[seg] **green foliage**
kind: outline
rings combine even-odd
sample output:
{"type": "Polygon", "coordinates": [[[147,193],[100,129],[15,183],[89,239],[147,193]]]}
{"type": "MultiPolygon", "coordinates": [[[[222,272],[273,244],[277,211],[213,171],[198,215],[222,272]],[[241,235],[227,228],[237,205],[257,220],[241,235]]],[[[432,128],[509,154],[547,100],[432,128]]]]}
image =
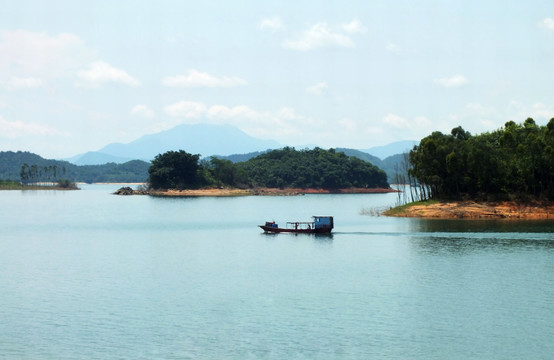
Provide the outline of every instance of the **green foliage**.
{"type": "Polygon", "coordinates": [[[0,189],[6,189],[10,190],[15,189],[22,189],[23,187],[23,185],[19,182],[11,180],[0,180],[0,189]]]}
{"type": "Polygon", "coordinates": [[[155,189],[177,189],[196,188],[204,183],[204,177],[200,171],[201,169],[198,163],[200,156],[199,154],[193,155],[181,150],[177,151],[169,151],[163,154],[157,155],[153,161],[149,169],[149,182],[151,187],[155,189]]]}
{"type": "Polygon", "coordinates": [[[354,157],[349,157],[332,149],[327,151],[317,148],[313,150],[296,151],[292,148],[287,147],[281,150],[270,151],[244,162],[236,163],[226,160],[213,157],[208,161],[204,160],[198,163],[199,156],[189,154],[182,150],[178,152],[170,151],[156,156],[149,170],[150,176],[150,186],[157,189],[182,188],[192,188],[200,186],[220,186],[243,187],[254,186],[284,188],[315,188],[334,189],[354,187],[364,187],[368,188],[381,187],[388,188],[386,173],[369,163],[354,157]]]}
{"type": "Polygon", "coordinates": [[[220,159],[216,157],[211,157],[210,161],[204,164],[204,169],[206,169],[209,177],[206,182],[212,185],[220,186],[243,187],[247,186],[249,182],[247,175],[243,169],[235,164],[230,160],[220,159]]]}
{"type": "Polygon", "coordinates": [[[78,189],[77,185],[69,180],[65,179],[59,179],[61,180],[57,180],[57,186],[64,189],[78,189]]]}
{"type": "Polygon", "coordinates": [[[485,133],[473,136],[460,127],[453,129],[450,135],[435,132],[421,140],[420,144],[410,153],[411,173],[428,192],[430,197],[445,198],[460,198],[466,196],[508,197],[515,195],[540,197],[554,199],[554,119],[551,119],[547,126],[538,126],[533,119],[529,118],[521,125],[511,121],[507,122],[504,127],[491,133],[485,133]]]}
{"type": "Polygon", "coordinates": [[[35,154],[28,152],[8,152],[0,152],[0,178],[4,179],[8,179],[25,183],[46,182],[54,182],[58,179],[68,179],[74,182],[84,182],[88,183],[99,182],[145,182],[148,177],[148,168],[151,164],[137,159],[123,164],[110,163],[102,165],[90,165],[80,166],[64,161],[45,159],[35,154]]]}
{"type": "Polygon", "coordinates": [[[79,181],[88,183],[101,182],[146,182],[148,177],[148,169],[151,164],[147,162],[139,160],[132,160],[122,164],[110,163],[99,165],[87,165],[77,166],[75,173],[75,181],[79,181]]]}
{"type": "Polygon", "coordinates": [[[295,188],[316,188],[333,189],[355,187],[364,187],[368,188],[381,187],[388,188],[386,173],[369,163],[354,157],[349,157],[341,152],[337,152],[333,149],[325,150],[318,148],[311,150],[298,151],[293,148],[287,147],[280,150],[275,150],[258,156],[237,165],[244,170],[253,186],[284,188],[288,187],[295,188]]]}

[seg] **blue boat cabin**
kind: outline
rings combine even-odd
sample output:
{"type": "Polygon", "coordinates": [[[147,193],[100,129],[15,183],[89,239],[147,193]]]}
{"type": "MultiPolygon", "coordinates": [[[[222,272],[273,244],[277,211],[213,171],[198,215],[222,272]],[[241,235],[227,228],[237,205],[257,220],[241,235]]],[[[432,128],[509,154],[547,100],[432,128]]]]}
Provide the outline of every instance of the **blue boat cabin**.
{"type": "Polygon", "coordinates": [[[332,229],[334,225],[333,222],[333,217],[331,216],[313,216],[314,220],[314,228],[317,229],[328,229],[328,228],[332,229]]]}

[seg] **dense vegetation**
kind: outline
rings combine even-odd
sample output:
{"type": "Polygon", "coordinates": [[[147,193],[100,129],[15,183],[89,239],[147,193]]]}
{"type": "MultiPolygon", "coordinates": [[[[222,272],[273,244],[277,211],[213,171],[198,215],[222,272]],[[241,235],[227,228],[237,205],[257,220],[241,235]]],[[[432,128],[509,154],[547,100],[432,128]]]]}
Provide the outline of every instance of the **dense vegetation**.
{"type": "Polygon", "coordinates": [[[171,151],[156,157],[151,168],[149,163],[137,159],[123,164],[86,165],[80,166],[64,161],[46,159],[29,152],[0,152],[0,179],[8,180],[30,184],[57,182],[61,180],[90,183],[97,182],[142,182],[149,181],[154,188],[195,188],[208,186],[251,187],[255,186],[266,187],[335,188],[358,187],[388,187],[386,175],[376,167],[365,161],[358,159],[373,160],[371,156],[361,152],[354,151],[347,156],[340,151],[319,149],[298,151],[293,148],[249,154],[244,161],[239,162],[217,157],[201,160],[199,155],[192,155],[182,151],[171,151]],[[184,175],[189,173],[195,176],[184,175]]]}
{"type": "Polygon", "coordinates": [[[166,189],[170,188],[175,189],[192,188],[200,186],[205,182],[201,174],[198,162],[200,155],[196,155],[190,154],[182,150],[178,151],[169,151],[163,154],[157,155],[153,161],[149,169],[149,182],[151,187],[157,189],[163,188],[166,189]]]}
{"type": "Polygon", "coordinates": [[[236,163],[226,160],[213,157],[208,161],[199,161],[200,156],[189,154],[183,150],[177,151],[170,151],[155,157],[149,170],[149,183],[152,188],[174,188],[179,189],[206,186],[265,187],[288,188],[311,188],[334,189],[354,187],[374,188],[379,187],[388,188],[386,173],[369,163],[354,157],[349,157],[332,149],[328,150],[318,149],[297,151],[293,148],[286,147],[280,150],[274,150],[263,154],[244,162],[236,163]]]}
{"type": "Polygon", "coordinates": [[[287,147],[269,152],[240,164],[240,168],[247,174],[249,180],[256,186],[281,188],[285,187],[300,188],[313,188],[334,189],[354,187],[365,188],[374,188],[379,187],[388,188],[387,178],[384,172],[370,163],[354,157],[349,157],[341,152],[337,152],[333,149],[325,150],[318,148],[311,150],[298,151],[293,148],[287,147]]]}
{"type": "Polygon", "coordinates": [[[148,177],[148,170],[150,163],[138,160],[129,161],[123,164],[110,163],[102,165],[92,165],[78,166],[66,161],[53,160],[45,159],[35,154],[28,152],[16,152],[9,151],[5,152],[0,152],[0,179],[9,180],[20,181],[28,183],[56,181],[60,179],[65,179],[75,182],[84,182],[88,183],[99,182],[145,182],[148,177]]]}
{"type": "Polygon", "coordinates": [[[503,128],[474,136],[460,127],[455,128],[449,135],[435,132],[421,140],[420,144],[411,151],[409,160],[411,164],[410,174],[413,181],[420,184],[420,192],[423,198],[454,198],[475,197],[498,198],[529,197],[554,200],[554,118],[550,120],[546,126],[538,126],[533,119],[529,118],[521,125],[511,121],[507,122],[503,128]]]}
{"type": "MultiPolygon", "coordinates": [[[[335,148],[336,153],[341,152],[348,156],[353,156],[376,166],[387,174],[387,178],[389,182],[398,183],[399,179],[407,179],[407,169],[404,165],[404,158],[407,154],[400,153],[389,156],[383,160],[366,152],[358,150],[346,148],[335,148]]],[[[229,160],[234,163],[243,162],[263,154],[272,150],[261,151],[244,154],[238,154],[226,156],[217,156],[217,158],[229,160]]]]}
{"type": "Polygon", "coordinates": [[[22,184],[20,182],[11,180],[0,180],[0,189],[18,189],[22,188],[22,184]]]}

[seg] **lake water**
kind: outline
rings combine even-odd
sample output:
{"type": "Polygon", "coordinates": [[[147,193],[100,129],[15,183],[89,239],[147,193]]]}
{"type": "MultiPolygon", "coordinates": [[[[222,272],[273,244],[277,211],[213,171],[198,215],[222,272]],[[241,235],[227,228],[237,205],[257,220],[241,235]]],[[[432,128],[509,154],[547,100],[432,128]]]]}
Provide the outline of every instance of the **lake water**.
{"type": "Polygon", "coordinates": [[[85,185],[81,191],[0,191],[0,359],[469,359],[552,359],[554,352],[554,222],[542,221],[520,222],[498,221],[450,221],[392,218],[364,215],[364,210],[392,206],[396,200],[396,194],[332,195],[311,195],[290,197],[160,198],[110,195],[120,185],[85,185]],[[272,219],[283,225],[287,221],[306,221],[313,215],[334,215],[336,225],[332,236],[265,234],[256,226],[272,219]]]}

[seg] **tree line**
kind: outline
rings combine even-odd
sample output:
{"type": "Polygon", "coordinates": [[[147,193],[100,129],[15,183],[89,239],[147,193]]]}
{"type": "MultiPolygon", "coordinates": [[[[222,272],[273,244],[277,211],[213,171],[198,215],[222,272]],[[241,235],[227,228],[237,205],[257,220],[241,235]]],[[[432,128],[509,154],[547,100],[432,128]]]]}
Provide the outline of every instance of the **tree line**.
{"type": "Polygon", "coordinates": [[[487,132],[474,136],[460,127],[454,128],[449,135],[436,131],[421,140],[419,144],[409,154],[410,169],[408,182],[418,191],[416,197],[425,198],[449,198],[460,199],[466,197],[476,198],[501,199],[532,197],[542,199],[554,200],[554,118],[550,120],[546,126],[539,126],[532,118],[528,118],[520,125],[512,121],[507,122],[504,127],[492,132],[487,132]]]}
{"type": "Polygon", "coordinates": [[[59,176],[65,176],[66,172],[65,165],[60,169],[58,169],[57,165],[39,166],[35,164],[29,166],[26,162],[21,166],[20,177],[22,184],[26,185],[30,183],[49,183],[56,182],[60,180],[59,176]]]}
{"type": "Polygon", "coordinates": [[[382,170],[369,163],[354,157],[350,157],[341,152],[337,152],[333,149],[325,150],[318,148],[311,150],[299,150],[289,147],[268,152],[243,162],[233,163],[228,160],[212,157],[208,160],[200,160],[200,154],[190,154],[183,150],[166,152],[155,157],[149,169],[149,187],[156,189],[180,189],[210,186],[251,187],[336,189],[354,187],[375,188],[380,187],[389,188],[386,175],[382,170]]]}
{"type": "Polygon", "coordinates": [[[46,182],[62,178],[74,182],[83,182],[87,183],[100,182],[146,182],[148,178],[148,169],[151,163],[139,160],[133,160],[122,164],[110,163],[99,165],[83,165],[79,166],[66,161],[45,159],[38,155],[28,152],[20,152],[4,151],[0,153],[0,179],[18,181],[23,183],[46,182]]]}

